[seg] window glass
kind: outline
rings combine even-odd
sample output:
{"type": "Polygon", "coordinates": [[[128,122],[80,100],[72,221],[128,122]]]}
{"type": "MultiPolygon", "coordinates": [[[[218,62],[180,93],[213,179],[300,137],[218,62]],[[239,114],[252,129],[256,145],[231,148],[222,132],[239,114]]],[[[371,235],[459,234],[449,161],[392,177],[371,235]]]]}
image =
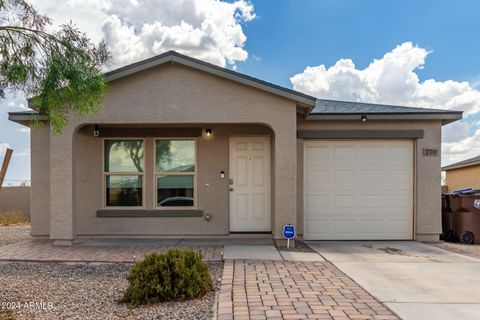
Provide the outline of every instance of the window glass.
{"type": "Polygon", "coordinates": [[[106,206],[129,206],[142,207],[142,176],[127,176],[109,175],[105,177],[106,179],[106,206]]]}
{"type": "Polygon", "coordinates": [[[157,207],[183,206],[194,206],[194,175],[159,175],[157,178],[157,207]]]}
{"type": "Polygon", "coordinates": [[[104,172],[111,172],[122,173],[127,172],[143,172],[144,168],[144,151],[143,140],[105,140],[105,157],[104,172]]]}
{"type": "Polygon", "coordinates": [[[156,140],[156,172],[195,172],[195,140],[156,140]]]}

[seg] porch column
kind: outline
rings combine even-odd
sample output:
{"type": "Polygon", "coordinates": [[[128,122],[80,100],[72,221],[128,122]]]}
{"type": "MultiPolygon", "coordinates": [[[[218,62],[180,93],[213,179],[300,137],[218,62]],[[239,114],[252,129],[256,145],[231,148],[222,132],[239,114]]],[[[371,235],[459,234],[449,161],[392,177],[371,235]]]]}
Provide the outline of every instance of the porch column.
{"type": "Polygon", "coordinates": [[[74,130],[69,126],[59,135],[55,135],[51,130],[50,135],[50,237],[56,245],[71,245],[74,238],[73,199],[73,138],[74,130]]]}
{"type": "Polygon", "coordinates": [[[275,133],[274,150],[274,200],[274,218],[274,239],[283,239],[282,232],[283,225],[289,224],[296,225],[297,221],[296,213],[297,199],[296,181],[297,165],[296,155],[297,151],[296,124],[289,123],[288,127],[283,126],[279,129],[274,128],[275,133]]]}

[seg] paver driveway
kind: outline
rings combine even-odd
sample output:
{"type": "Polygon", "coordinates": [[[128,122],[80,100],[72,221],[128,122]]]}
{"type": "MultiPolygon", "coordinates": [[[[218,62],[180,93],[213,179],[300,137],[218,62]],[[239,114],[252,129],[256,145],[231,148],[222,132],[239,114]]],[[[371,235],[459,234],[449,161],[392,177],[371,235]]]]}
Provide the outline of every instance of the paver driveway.
{"type": "Polygon", "coordinates": [[[340,320],[355,319],[398,319],[391,312],[348,277],[331,264],[327,262],[306,262],[255,260],[225,260],[221,288],[218,301],[218,319],[330,319],[340,320]]]}
{"type": "Polygon", "coordinates": [[[480,260],[460,255],[425,244],[411,241],[362,241],[326,242],[308,242],[309,246],[321,254],[324,258],[332,263],[387,306],[403,319],[442,320],[460,319],[465,320],[480,320],[480,260]]]}

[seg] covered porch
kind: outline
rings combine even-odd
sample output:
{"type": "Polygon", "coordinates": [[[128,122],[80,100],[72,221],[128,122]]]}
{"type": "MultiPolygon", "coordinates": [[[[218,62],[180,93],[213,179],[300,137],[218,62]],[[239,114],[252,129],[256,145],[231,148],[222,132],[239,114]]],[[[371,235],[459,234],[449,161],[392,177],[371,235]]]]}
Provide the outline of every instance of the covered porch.
{"type": "MultiPolygon", "coordinates": [[[[67,187],[69,178],[64,177],[61,184],[58,162],[55,169],[51,167],[50,184],[52,189],[62,185],[61,192],[51,192],[50,237],[57,244],[72,244],[74,240],[97,239],[170,239],[195,238],[228,239],[246,236],[267,239],[281,239],[281,229],[284,224],[296,224],[296,195],[295,191],[296,169],[285,170],[280,168],[296,167],[295,148],[278,147],[278,138],[271,126],[263,124],[241,123],[224,124],[212,123],[208,124],[87,124],[78,126],[72,133],[71,191],[67,187]],[[71,203],[66,202],[71,192],[71,203]],[[293,189],[285,190],[289,183],[293,189]]],[[[59,140],[69,142],[65,135],[49,137],[56,141],[51,148],[60,147],[59,140]]],[[[65,166],[64,170],[69,169],[64,146],[62,154],[58,154],[65,166]]],[[[56,154],[51,152],[51,166],[56,154]]],[[[294,146],[296,139],[289,139],[294,146]]]]}

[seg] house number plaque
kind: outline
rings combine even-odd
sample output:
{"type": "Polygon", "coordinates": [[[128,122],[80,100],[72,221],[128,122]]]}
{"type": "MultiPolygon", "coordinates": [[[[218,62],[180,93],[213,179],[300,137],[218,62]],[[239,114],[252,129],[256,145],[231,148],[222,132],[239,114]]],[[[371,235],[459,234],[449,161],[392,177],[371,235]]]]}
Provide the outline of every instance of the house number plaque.
{"type": "Polygon", "coordinates": [[[437,149],[429,148],[423,148],[422,153],[424,157],[434,157],[438,156],[438,151],[437,149]]]}

